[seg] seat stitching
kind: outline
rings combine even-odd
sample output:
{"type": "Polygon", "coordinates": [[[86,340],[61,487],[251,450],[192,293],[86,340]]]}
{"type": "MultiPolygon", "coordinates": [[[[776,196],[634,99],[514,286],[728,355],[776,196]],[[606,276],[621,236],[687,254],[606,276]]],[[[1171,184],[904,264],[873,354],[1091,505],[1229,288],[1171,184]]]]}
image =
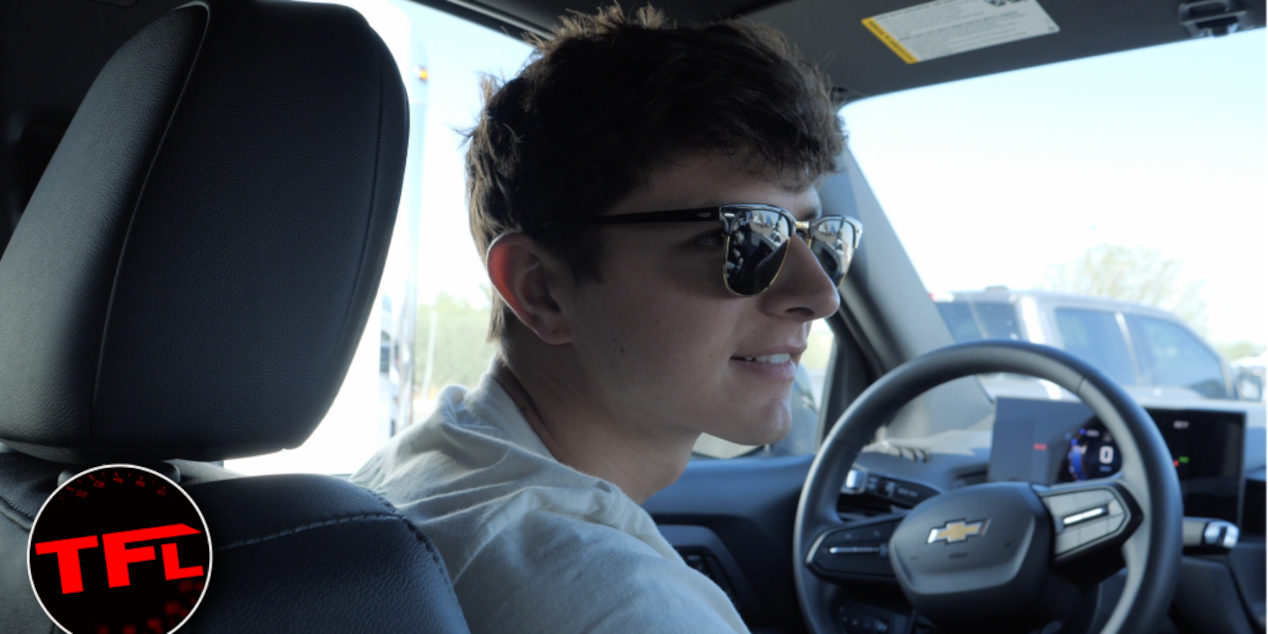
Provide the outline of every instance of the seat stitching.
{"type": "Polygon", "coordinates": [[[388,520],[401,518],[389,514],[371,513],[337,518],[308,524],[284,530],[270,535],[248,539],[217,547],[214,551],[225,551],[241,547],[259,544],[313,529],[351,522],[366,520],[388,520]]]}
{"type": "Polygon", "coordinates": [[[448,574],[447,569],[434,545],[431,541],[413,522],[398,514],[397,517],[401,519],[415,536],[419,542],[423,544],[432,558],[434,563],[446,574],[443,575],[446,585],[453,592],[452,584],[448,574]]]}
{"type": "Polygon", "coordinates": [[[452,581],[449,577],[447,569],[438,551],[431,540],[411,521],[403,515],[392,503],[375,491],[362,487],[381,502],[393,515],[401,519],[415,536],[425,547],[435,563],[445,572],[444,576],[446,585],[453,591],[452,581]]]}
{"type": "Polygon", "coordinates": [[[450,592],[454,592],[447,570],[437,550],[429,538],[385,499],[375,492],[362,488],[376,498],[388,509],[388,513],[369,513],[327,520],[285,530],[266,536],[245,540],[214,548],[217,553],[274,540],[309,530],[345,523],[366,520],[400,520],[425,548],[431,557],[438,570],[444,572],[441,576],[450,592]]]}
{"type": "MultiPolygon", "coordinates": [[[[0,496],[0,500],[10,509],[21,517],[26,519],[30,522],[34,522],[34,518],[19,508],[3,496],[0,496]]],[[[30,524],[24,526],[14,518],[7,512],[0,513],[23,529],[28,530],[30,529],[30,524]]]]}

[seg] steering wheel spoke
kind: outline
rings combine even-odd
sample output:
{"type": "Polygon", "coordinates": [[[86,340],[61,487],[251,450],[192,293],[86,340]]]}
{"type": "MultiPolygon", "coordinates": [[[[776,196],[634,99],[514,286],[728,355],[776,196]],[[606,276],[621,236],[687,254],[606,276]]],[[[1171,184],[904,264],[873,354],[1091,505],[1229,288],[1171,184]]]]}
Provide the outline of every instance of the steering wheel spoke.
{"type": "Polygon", "coordinates": [[[1053,569],[1075,578],[1082,583],[1093,583],[1104,579],[1125,565],[1121,552],[1122,546],[1141,524],[1142,516],[1139,505],[1118,476],[1046,487],[1035,486],[1036,491],[1051,517],[1053,529],[1051,560],[1053,569]]]}
{"type": "Polygon", "coordinates": [[[835,583],[870,581],[896,582],[889,556],[889,542],[894,531],[907,513],[895,513],[846,523],[826,530],[818,536],[808,554],[806,564],[819,578],[835,583]]]}

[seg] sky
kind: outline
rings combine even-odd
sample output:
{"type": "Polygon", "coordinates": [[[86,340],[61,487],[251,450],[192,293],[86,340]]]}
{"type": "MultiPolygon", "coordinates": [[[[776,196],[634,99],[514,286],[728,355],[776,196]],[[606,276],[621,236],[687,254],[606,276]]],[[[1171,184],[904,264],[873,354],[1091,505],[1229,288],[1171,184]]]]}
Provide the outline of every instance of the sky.
{"type": "MultiPolygon", "coordinates": [[[[1265,30],[1223,38],[1199,40],[986,77],[868,99],[843,109],[852,150],[929,290],[965,290],[1000,284],[1019,289],[1040,287],[1053,265],[1073,260],[1089,247],[1102,243],[1147,247],[1182,262],[1185,281],[1204,281],[1210,340],[1268,342],[1268,199],[1265,195],[1265,30]]],[[[442,291],[482,303],[484,272],[469,237],[463,190],[461,130],[474,126],[480,105],[478,82],[482,74],[512,77],[526,60],[530,49],[522,42],[425,7],[393,2],[405,8],[426,50],[428,69],[419,296],[424,302],[442,291]]]]}

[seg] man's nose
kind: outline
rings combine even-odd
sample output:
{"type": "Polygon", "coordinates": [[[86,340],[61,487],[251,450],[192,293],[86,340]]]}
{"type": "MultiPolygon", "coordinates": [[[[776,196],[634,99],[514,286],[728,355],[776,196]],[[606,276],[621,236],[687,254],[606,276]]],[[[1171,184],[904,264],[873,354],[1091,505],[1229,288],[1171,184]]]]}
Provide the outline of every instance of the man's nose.
{"type": "Polygon", "coordinates": [[[840,301],[838,290],[817,260],[805,239],[801,238],[788,241],[788,252],[782,269],[764,296],[768,296],[768,310],[781,316],[791,316],[806,321],[825,317],[837,311],[840,301]]]}

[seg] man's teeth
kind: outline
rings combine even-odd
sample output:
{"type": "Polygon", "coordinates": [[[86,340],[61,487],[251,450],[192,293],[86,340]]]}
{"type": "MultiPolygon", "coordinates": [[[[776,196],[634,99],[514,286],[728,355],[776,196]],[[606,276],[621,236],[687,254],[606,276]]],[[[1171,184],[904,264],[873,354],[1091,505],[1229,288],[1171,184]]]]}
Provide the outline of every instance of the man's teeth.
{"type": "Polygon", "coordinates": [[[772,355],[755,357],[747,357],[743,360],[750,361],[754,361],[764,363],[783,363],[788,362],[791,358],[791,354],[776,354],[772,355]]]}

